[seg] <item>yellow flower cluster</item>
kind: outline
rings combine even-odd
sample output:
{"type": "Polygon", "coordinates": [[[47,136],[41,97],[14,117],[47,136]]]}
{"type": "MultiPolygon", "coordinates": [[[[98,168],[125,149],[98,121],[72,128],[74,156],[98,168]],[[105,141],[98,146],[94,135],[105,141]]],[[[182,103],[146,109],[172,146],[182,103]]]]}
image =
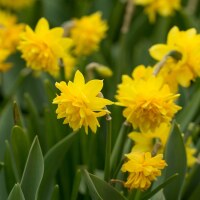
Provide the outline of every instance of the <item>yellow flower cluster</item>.
{"type": "Polygon", "coordinates": [[[27,65],[27,66],[33,69],[34,70],[41,71],[45,71],[49,73],[54,76],[57,76],[59,72],[60,68],[59,64],[59,60],[66,57],[68,51],[72,45],[72,40],[68,38],[64,38],[63,35],[64,29],[59,27],[50,29],[49,26],[48,22],[45,18],[41,18],[38,22],[34,31],[27,25],[24,32],[21,35],[21,39],[18,48],[22,53],[22,58],[26,59],[27,65]]]}
{"type": "MultiPolygon", "coordinates": [[[[169,137],[170,132],[171,128],[171,125],[164,123],[162,123],[159,127],[154,130],[156,131],[138,132],[134,131],[129,134],[130,139],[134,141],[134,145],[131,151],[134,152],[152,152],[155,144],[157,139],[158,141],[159,139],[159,144],[158,152],[163,154],[165,146],[169,137]]],[[[197,161],[196,157],[195,156],[196,150],[192,145],[192,141],[189,137],[185,145],[186,155],[187,161],[187,165],[188,167],[192,167],[197,161]]]]}
{"type": "Polygon", "coordinates": [[[150,22],[155,22],[156,16],[157,13],[164,17],[173,15],[173,14],[175,10],[179,10],[181,6],[180,3],[181,3],[180,0],[134,0],[134,3],[137,5],[141,5],[145,7],[145,13],[148,15],[150,22]]]}
{"type": "Polygon", "coordinates": [[[123,116],[132,124],[134,128],[139,128],[144,132],[149,130],[154,131],[162,122],[169,123],[174,115],[181,108],[175,104],[174,101],[179,95],[177,94],[173,94],[170,90],[169,86],[162,81],[164,80],[160,77],[155,77],[152,75],[147,78],[144,72],[144,76],[140,75],[138,78],[133,70],[132,78],[127,75],[123,75],[121,84],[119,84],[117,93],[116,97],[119,102],[117,104],[125,107],[123,112],[123,116]]]}
{"type": "Polygon", "coordinates": [[[101,19],[101,12],[97,12],[89,16],[85,16],[80,19],[75,19],[73,23],[75,23],[74,24],[70,31],[70,36],[74,42],[74,53],[78,56],[84,56],[88,55],[97,50],[100,42],[105,36],[105,33],[108,28],[106,22],[101,19]]]}
{"type": "Polygon", "coordinates": [[[67,85],[65,82],[56,83],[56,87],[61,91],[61,94],[56,97],[53,101],[54,104],[58,104],[58,109],[57,107],[56,113],[58,114],[57,118],[65,118],[64,124],[69,124],[70,127],[75,131],[79,129],[83,126],[85,127],[85,132],[88,133],[88,126],[95,133],[97,129],[100,125],[97,118],[105,115],[110,112],[104,108],[106,105],[110,105],[113,103],[106,99],[99,97],[98,96],[103,86],[103,81],[99,80],[92,80],[86,83],[84,78],[81,72],[77,71],[74,78],[74,82],[69,81],[67,85]]]}
{"type": "Polygon", "coordinates": [[[147,153],[141,152],[133,152],[125,156],[129,159],[128,160],[127,162],[123,164],[122,169],[123,172],[129,172],[128,178],[124,185],[128,188],[131,189],[135,189],[133,188],[144,190],[148,189],[150,186],[152,181],[156,179],[156,177],[161,175],[161,169],[168,165],[166,163],[162,158],[163,158],[162,154],[159,154],[153,157],[152,157],[150,152],[145,152],[147,153]]]}
{"type": "Polygon", "coordinates": [[[0,5],[7,8],[17,10],[27,7],[32,5],[35,0],[0,0],[0,5]]]}
{"type": "Polygon", "coordinates": [[[169,31],[166,44],[156,44],[150,48],[150,53],[153,58],[160,61],[168,54],[173,51],[178,53],[182,56],[178,60],[172,57],[168,57],[167,61],[160,71],[161,74],[168,83],[169,85],[173,84],[172,89],[177,90],[179,84],[184,87],[188,87],[193,79],[194,81],[197,76],[200,76],[200,34],[198,34],[194,28],[184,31],[180,31],[176,26],[169,31]]]}
{"type": "Polygon", "coordinates": [[[1,10],[0,11],[0,53],[0,71],[2,71],[3,72],[8,70],[11,66],[11,64],[5,63],[8,57],[14,52],[15,52],[17,46],[19,42],[19,36],[22,31],[23,31],[24,25],[22,24],[17,24],[17,20],[16,16],[5,11],[1,10]]]}

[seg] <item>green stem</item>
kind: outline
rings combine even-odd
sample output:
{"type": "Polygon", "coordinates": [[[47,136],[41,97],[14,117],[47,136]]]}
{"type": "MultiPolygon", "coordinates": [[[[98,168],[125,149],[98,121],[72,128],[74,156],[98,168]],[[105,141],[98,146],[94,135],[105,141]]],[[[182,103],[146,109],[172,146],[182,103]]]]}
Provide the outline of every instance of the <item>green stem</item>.
{"type": "Polygon", "coordinates": [[[105,161],[104,176],[104,180],[108,182],[110,179],[110,164],[111,148],[111,138],[112,140],[111,133],[112,135],[111,127],[112,129],[111,124],[111,120],[113,119],[109,116],[111,115],[107,115],[107,119],[106,117],[107,123],[107,128],[106,143],[106,150],[105,161]]]}
{"type": "Polygon", "coordinates": [[[76,200],[78,195],[79,187],[81,179],[81,171],[82,170],[78,169],[75,176],[73,187],[72,191],[71,200],[76,200]]]}
{"type": "Polygon", "coordinates": [[[114,146],[111,156],[111,169],[112,173],[114,172],[114,168],[117,166],[120,161],[122,157],[123,147],[125,143],[127,137],[127,133],[128,133],[130,129],[130,125],[126,120],[122,125],[119,133],[114,146]]]}

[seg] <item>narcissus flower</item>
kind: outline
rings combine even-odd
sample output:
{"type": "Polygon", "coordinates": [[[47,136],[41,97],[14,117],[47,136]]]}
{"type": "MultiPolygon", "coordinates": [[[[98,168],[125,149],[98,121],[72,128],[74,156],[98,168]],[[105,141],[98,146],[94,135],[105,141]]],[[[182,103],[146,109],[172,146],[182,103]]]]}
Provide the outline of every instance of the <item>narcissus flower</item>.
{"type": "Polygon", "coordinates": [[[162,154],[159,154],[154,157],[152,157],[150,152],[133,152],[131,153],[126,155],[126,156],[128,160],[126,163],[124,163],[121,170],[124,172],[128,172],[129,174],[127,180],[124,185],[126,187],[130,189],[136,189],[145,190],[149,188],[151,184],[152,181],[156,180],[157,177],[161,175],[161,169],[164,169],[167,165],[165,161],[162,154]]]}
{"type": "Polygon", "coordinates": [[[34,70],[41,71],[45,71],[49,73],[54,76],[57,76],[59,71],[59,59],[65,57],[67,52],[68,51],[72,44],[72,40],[68,38],[64,38],[63,35],[63,28],[59,27],[50,29],[49,26],[48,22],[45,18],[41,18],[38,22],[34,31],[28,26],[26,26],[26,29],[24,33],[22,33],[21,38],[20,44],[19,44],[18,48],[22,53],[22,58],[26,59],[27,65],[27,66],[33,69],[34,70]]]}
{"type": "Polygon", "coordinates": [[[167,84],[163,84],[163,79],[159,77],[152,76],[145,80],[144,78],[133,79],[127,75],[123,75],[121,84],[119,84],[117,93],[116,97],[118,101],[116,105],[124,106],[125,108],[123,112],[123,116],[132,124],[134,128],[140,128],[141,132],[145,132],[149,130],[154,131],[158,127],[159,127],[161,123],[169,123],[172,119],[174,115],[181,108],[173,102],[180,94],[173,94],[170,90],[169,86],[167,84]]]}
{"type": "Polygon", "coordinates": [[[58,120],[60,118],[65,118],[64,124],[69,124],[70,127],[75,131],[79,129],[83,126],[85,127],[85,132],[88,133],[88,126],[95,133],[97,129],[100,125],[97,118],[105,115],[110,112],[105,108],[106,105],[110,105],[113,103],[106,99],[99,97],[98,96],[103,86],[103,80],[92,80],[86,83],[82,74],[80,71],[76,71],[74,79],[74,82],[69,81],[67,85],[65,82],[56,83],[56,87],[61,91],[61,94],[56,97],[53,101],[54,104],[58,104],[58,107],[56,111],[58,120]]]}
{"type": "Polygon", "coordinates": [[[169,79],[168,83],[169,82],[174,82],[184,87],[188,87],[190,84],[192,80],[193,80],[198,76],[200,76],[200,36],[196,31],[194,28],[189,29],[185,31],[181,31],[177,28],[179,27],[174,27],[168,32],[167,43],[165,44],[157,44],[151,47],[150,49],[150,53],[153,58],[159,61],[163,59],[166,55],[173,51],[179,53],[180,55],[179,59],[174,58],[169,56],[166,63],[162,68],[160,72],[166,80],[169,79]]]}
{"type": "Polygon", "coordinates": [[[186,152],[187,164],[188,167],[192,167],[196,162],[197,164],[197,158],[195,156],[196,151],[197,153],[197,149],[193,146],[192,142],[192,138],[190,136],[187,140],[186,144],[185,145],[186,152]]]}
{"type": "Polygon", "coordinates": [[[18,10],[32,5],[35,0],[13,0],[15,1],[11,0],[0,0],[0,5],[10,9],[18,10]]]}
{"type": "Polygon", "coordinates": [[[71,77],[77,61],[76,62],[76,58],[69,53],[69,54],[66,55],[62,60],[64,67],[64,69],[65,79],[69,80],[71,77]]]}
{"type": "Polygon", "coordinates": [[[23,31],[24,27],[24,25],[22,24],[17,24],[17,18],[15,15],[11,14],[8,12],[0,10],[0,48],[10,52],[11,53],[13,53],[15,51],[19,41],[19,36],[22,31],[23,31]]]}
{"type": "Polygon", "coordinates": [[[153,149],[157,138],[158,139],[159,139],[160,148],[158,150],[159,153],[163,153],[163,151],[168,139],[171,127],[171,125],[164,123],[162,123],[159,127],[154,130],[153,132],[149,130],[146,132],[136,132],[134,131],[129,134],[129,138],[134,141],[134,144],[132,150],[134,152],[148,152],[146,151],[152,152],[153,149]]]}
{"type": "Polygon", "coordinates": [[[88,55],[97,50],[100,42],[105,36],[105,33],[107,29],[107,25],[106,22],[101,19],[101,12],[97,12],[89,16],[85,16],[80,19],[75,19],[74,22],[74,26],[71,28],[70,33],[70,37],[73,39],[74,43],[74,51],[77,56],[86,55],[88,55]]]}
{"type": "Polygon", "coordinates": [[[181,1],[179,0],[134,0],[134,3],[137,5],[141,5],[145,7],[145,13],[148,15],[150,22],[155,22],[156,16],[157,13],[164,17],[173,15],[175,10],[179,10],[181,6],[181,1]]]}

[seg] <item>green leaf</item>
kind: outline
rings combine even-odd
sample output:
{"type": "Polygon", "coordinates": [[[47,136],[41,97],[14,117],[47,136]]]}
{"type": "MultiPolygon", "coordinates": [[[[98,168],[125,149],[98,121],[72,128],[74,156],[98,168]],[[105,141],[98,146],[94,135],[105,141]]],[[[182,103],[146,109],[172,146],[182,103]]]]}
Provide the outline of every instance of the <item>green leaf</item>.
{"type": "Polygon", "coordinates": [[[25,200],[25,198],[22,191],[19,183],[15,184],[15,185],[9,195],[7,200],[25,200]]]}
{"type": "Polygon", "coordinates": [[[14,184],[19,181],[19,178],[17,172],[16,166],[14,162],[13,157],[11,152],[11,148],[9,143],[7,142],[9,141],[5,141],[6,147],[4,159],[5,166],[4,169],[5,176],[5,180],[7,191],[10,191],[13,187],[14,184]]]}
{"type": "Polygon", "coordinates": [[[157,187],[148,193],[143,196],[142,200],[147,200],[162,189],[167,185],[170,183],[172,182],[170,181],[174,181],[174,177],[175,178],[179,175],[177,173],[173,175],[168,178],[165,182],[161,184],[157,187]]]}
{"type": "Polygon", "coordinates": [[[160,179],[164,178],[165,181],[166,179],[174,174],[178,173],[179,175],[174,181],[167,185],[164,189],[164,194],[166,198],[166,200],[176,199],[180,199],[183,183],[185,178],[186,170],[186,156],[185,147],[181,133],[180,129],[176,123],[174,123],[173,126],[172,130],[173,130],[170,135],[169,139],[166,146],[164,157],[168,165],[163,172],[163,177],[160,179]]]}
{"type": "Polygon", "coordinates": [[[200,185],[199,183],[190,197],[189,200],[195,200],[199,199],[200,195],[200,185]]]}
{"type": "Polygon", "coordinates": [[[127,199],[123,196],[114,188],[106,182],[100,179],[96,176],[88,173],[84,168],[83,170],[83,174],[86,180],[92,199],[99,200],[109,199],[110,200],[125,200],[127,199]]]}
{"type": "Polygon", "coordinates": [[[186,128],[187,128],[188,124],[192,121],[194,117],[197,113],[200,106],[200,100],[199,102],[200,96],[200,89],[199,85],[200,83],[198,82],[197,88],[196,90],[191,96],[189,100],[182,110],[179,112],[176,118],[178,123],[180,123],[180,127],[183,132],[186,128]]]}
{"type": "Polygon", "coordinates": [[[17,125],[22,126],[23,123],[22,122],[20,110],[16,102],[14,100],[13,107],[13,112],[14,124],[17,125]]]}
{"type": "Polygon", "coordinates": [[[30,149],[29,154],[27,159],[25,168],[22,176],[21,183],[21,187],[24,194],[26,200],[35,200],[37,196],[37,193],[40,183],[41,182],[44,170],[44,162],[42,153],[39,142],[37,137],[35,137],[35,138],[30,149]]]}
{"type": "Polygon", "coordinates": [[[57,185],[55,185],[54,188],[52,195],[51,200],[59,200],[59,186],[57,185]]]}
{"type": "Polygon", "coordinates": [[[38,200],[41,200],[48,199],[51,193],[51,186],[57,171],[64,158],[64,157],[70,146],[75,140],[78,136],[78,134],[73,132],[67,136],[60,141],[51,148],[47,153],[44,158],[45,163],[44,174],[40,187],[39,191],[38,200]]]}
{"type": "Polygon", "coordinates": [[[30,146],[28,136],[25,132],[21,127],[16,125],[16,126],[13,127],[11,137],[11,142],[12,150],[14,158],[18,172],[18,173],[21,178],[23,171],[26,161],[27,157],[30,146]]]}

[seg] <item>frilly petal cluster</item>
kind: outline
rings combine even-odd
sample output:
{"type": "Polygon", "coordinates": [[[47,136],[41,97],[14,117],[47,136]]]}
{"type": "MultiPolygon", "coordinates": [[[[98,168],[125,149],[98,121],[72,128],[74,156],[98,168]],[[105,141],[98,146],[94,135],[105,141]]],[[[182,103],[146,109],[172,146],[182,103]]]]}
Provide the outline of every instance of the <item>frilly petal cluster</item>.
{"type": "Polygon", "coordinates": [[[74,24],[70,31],[70,36],[74,42],[74,53],[78,56],[85,56],[90,54],[98,49],[100,41],[105,37],[105,33],[108,28],[107,25],[105,21],[101,19],[101,15],[100,11],[95,13],[88,16],[85,16],[80,19],[76,19],[74,20],[74,24]]]}
{"type": "Polygon", "coordinates": [[[161,175],[161,170],[165,168],[167,165],[165,161],[162,154],[159,154],[153,157],[152,157],[150,152],[144,152],[146,153],[140,152],[133,152],[131,153],[126,155],[128,161],[124,163],[121,170],[124,172],[128,172],[129,174],[126,182],[125,182],[124,186],[130,189],[134,189],[147,190],[150,186],[152,181],[156,180],[157,177],[161,175]]]}
{"type": "Polygon", "coordinates": [[[49,72],[48,73],[54,76],[57,76],[59,72],[60,68],[59,67],[59,59],[64,58],[66,55],[68,50],[71,48],[72,44],[72,40],[68,38],[64,38],[63,35],[64,30],[60,27],[58,27],[50,29],[49,26],[48,22],[45,18],[41,18],[38,22],[34,31],[27,25],[24,32],[21,35],[21,40],[19,45],[18,48],[22,53],[22,58],[26,59],[27,65],[27,66],[33,69],[33,70],[49,72]]]}
{"type": "Polygon", "coordinates": [[[134,0],[134,3],[137,5],[141,5],[145,7],[145,13],[148,15],[150,22],[155,22],[157,13],[164,17],[173,15],[175,10],[179,10],[181,7],[181,1],[179,0],[134,0]]]}
{"type": "Polygon", "coordinates": [[[68,124],[75,131],[79,129],[84,126],[86,134],[88,132],[88,126],[92,131],[92,132],[96,133],[97,129],[100,125],[97,118],[105,115],[110,112],[104,107],[107,105],[111,105],[112,103],[111,101],[104,98],[98,97],[98,93],[99,94],[103,86],[103,80],[92,80],[86,83],[84,78],[81,72],[77,71],[74,78],[74,82],[69,81],[67,85],[65,82],[56,83],[56,87],[61,91],[61,94],[56,97],[53,101],[54,104],[58,104],[58,107],[56,111],[58,120],[60,118],[65,118],[64,124],[68,124]]]}
{"type": "Polygon", "coordinates": [[[122,83],[118,85],[118,89],[116,97],[117,101],[118,99],[117,105],[125,107],[123,112],[123,116],[127,119],[127,121],[131,123],[135,129],[138,128],[143,132],[147,132],[148,130],[153,131],[158,127],[159,127],[161,123],[170,123],[174,115],[177,111],[182,108],[176,105],[174,101],[180,94],[175,94],[171,92],[169,86],[163,82],[162,78],[151,75],[147,78],[145,74],[142,78],[141,75],[138,77],[137,73],[133,71],[132,78],[127,75],[122,75],[122,83]]]}
{"type": "Polygon", "coordinates": [[[9,9],[18,10],[19,10],[32,5],[33,4],[35,0],[0,0],[0,5],[9,9]]]}
{"type": "Polygon", "coordinates": [[[134,152],[152,152],[153,149],[157,138],[158,140],[159,138],[160,144],[159,142],[160,146],[158,150],[159,153],[163,153],[164,148],[167,142],[170,132],[171,128],[171,124],[162,123],[161,125],[152,132],[153,131],[142,132],[138,132],[134,131],[129,134],[129,138],[134,141],[134,145],[131,151],[134,152]]]}
{"type": "Polygon", "coordinates": [[[163,59],[164,56],[170,52],[173,51],[179,52],[181,56],[182,57],[177,60],[171,57],[169,57],[166,63],[162,68],[160,72],[160,74],[162,74],[165,79],[169,79],[168,83],[169,81],[170,83],[172,79],[177,85],[179,84],[184,87],[188,87],[193,79],[194,81],[196,77],[200,75],[200,36],[196,31],[194,28],[189,29],[185,31],[180,31],[178,27],[175,26],[169,31],[166,44],[159,44],[153,45],[150,49],[150,53],[153,58],[159,61],[163,59]]]}
{"type": "Polygon", "coordinates": [[[11,67],[11,63],[6,63],[7,58],[14,52],[15,52],[19,41],[19,36],[22,31],[23,31],[24,27],[24,25],[22,24],[18,24],[17,22],[17,18],[15,15],[5,11],[1,10],[0,11],[0,54],[0,63],[1,67],[0,71],[6,71],[11,67]]]}

